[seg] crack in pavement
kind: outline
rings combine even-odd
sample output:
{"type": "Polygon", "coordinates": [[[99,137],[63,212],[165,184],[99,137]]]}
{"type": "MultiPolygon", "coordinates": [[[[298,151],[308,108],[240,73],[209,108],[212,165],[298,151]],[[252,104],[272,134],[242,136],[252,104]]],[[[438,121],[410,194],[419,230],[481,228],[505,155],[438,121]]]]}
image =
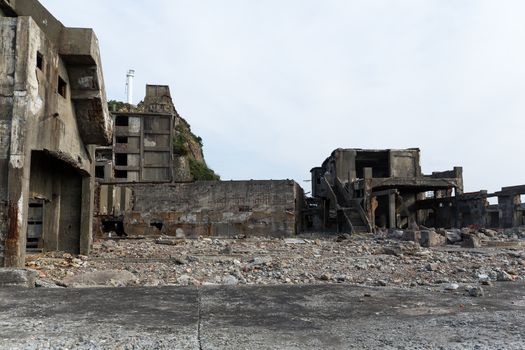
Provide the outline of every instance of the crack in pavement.
{"type": "Polygon", "coordinates": [[[197,337],[199,350],[203,350],[201,336],[201,325],[202,313],[201,315],[202,309],[202,289],[200,288],[198,288],[198,296],[197,300],[198,304],[198,332],[197,337]]]}

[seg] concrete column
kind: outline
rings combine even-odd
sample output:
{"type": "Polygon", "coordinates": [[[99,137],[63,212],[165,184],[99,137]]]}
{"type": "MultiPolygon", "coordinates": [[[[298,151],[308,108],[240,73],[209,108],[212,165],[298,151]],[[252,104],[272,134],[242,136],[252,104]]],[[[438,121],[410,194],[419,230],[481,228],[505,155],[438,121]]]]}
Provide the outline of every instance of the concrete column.
{"type": "Polygon", "coordinates": [[[500,228],[509,228],[513,226],[514,216],[514,209],[513,200],[511,196],[498,196],[499,216],[500,228]]]}
{"type": "Polygon", "coordinates": [[[29,190],[30,160],[30,156],[22,156],[12,154],[8,168],[9,177],[8,184],[8,223],[7,238],[5,243],[4,264],[7,267],[14,267],[23,268],[25,265],[26,245],[27,239],[27,222],[28,212],[29,190]]]}
{"type": "Polygon", "coordinates": [[[372,210],[372,206],[371,197],[372,193],[373,169],[368,167],[367,167],[363,169],[363,176],[365,181],[364,194],[364,209],[370,223],[373,223],[374,220],[372,210]]]}
{"type": "Polygon", "coordinates": [[[392,229],[396,228],[396,195],[394,192],[390,192],[388,196],[389,204],[389,222],[388,224],[390,229],[392,229]]]}
{"type": "Polygon", "coordinates": [[[80,235],[80,254],[84,255],[88,255],[92,249],[93,237],[92,233],[93,229],[94,204],[95,172],[95,146],[91,145],[87,147],[92,160],[90,170],[90,175],[82,178],[82,191],[81,212],[80,235]]]}

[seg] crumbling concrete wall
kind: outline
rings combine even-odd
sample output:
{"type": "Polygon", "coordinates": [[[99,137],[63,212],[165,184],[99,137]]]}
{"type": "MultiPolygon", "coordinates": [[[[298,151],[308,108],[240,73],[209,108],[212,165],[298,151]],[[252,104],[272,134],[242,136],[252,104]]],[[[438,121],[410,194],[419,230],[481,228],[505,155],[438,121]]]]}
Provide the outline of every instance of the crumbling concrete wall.
{"type": "MultiPolygon", "coordinates": [[[[229,237],[238,235],[257,236],[293,236],[301,230],[301,211],[304,199],[304,192],[298,184],[290,180],[270,180],[268,181],[202,181],[186,183],[154,185],[150,184],[122,185],[112,186],[121,188],[119,193],[123,193],[122,188],[131,190],[132,209],[124,212],[123,218],[126,233],[133,235],[163,234],[168,235],[229,237]]],[[[121,196],[116,200],[121,200],[127,196],[121,196]]],[[[112,189],[109,193],[116,193],[112,189]]],[[[100,189],[104,192],[104,186],[100,189]]]]}
{"type": "Polygon", "coordinates": [[[97,143],[106,144],[111,141],[112,127],[106,105],[97,39],[90,29],[67,29],[34,0],[11,2],[2,1],[2,8],[9,10],[10,18],[0,17],[0,35],[2,39],[0,73],[0,193],[1,208],[0,225],[0,248],[5,243],[5,261],[0,263],[9,266],[24,266],[30,203],[36,199],[62,212],[57,220],[44,220],[51,236],[58,232],[63,239],[65,249],[74,253],[88,252],[90,243],[93,188],[92,178],[94,149],[87,145],[97,143]],[[65,200],[60,207],[55,201],[56,189],[53,185],[52,164],[56,166],[64,193],[76,198],[70,202],[65,200]],[[34,154],[45,154],[53,161],[41,166],[31,160],[34,154]],[[75,242],[66,243],[73,238],[75,242]]]}

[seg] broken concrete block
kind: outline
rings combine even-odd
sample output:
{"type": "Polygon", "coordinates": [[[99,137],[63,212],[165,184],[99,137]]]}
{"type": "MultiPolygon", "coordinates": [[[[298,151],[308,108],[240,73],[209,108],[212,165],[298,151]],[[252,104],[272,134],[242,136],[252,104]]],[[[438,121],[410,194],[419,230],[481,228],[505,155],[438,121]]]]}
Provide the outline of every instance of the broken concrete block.
{"type": "Polygon", "coordinates": [[[497,274],[497,281],[502,282],[514,281],[517,278],[504,271],[498,271],[497,274]]]}
{"type": "Polygon", "coordinates": [[[447,230],[445,233],[446,238],[448,243],[450,244],[454,244],[461,241],[462,240],[461,231],[456,229],[451,229],[453,230],[447,230]]]}
{"type": "Polygon", "coordinates": [[[481,231],[480,232],[484,233],[485,236],[490,237],[496,237],[498,234],[498,232],[494,230],[483,228],[479,230],[481,231]]]}
{"type": "Polygon", "coordinates": [[[429,230],[422,230],[421,233],[420,245],[423,247],[432,247],[444,245],[446,242],[446,238],[438,234],[437,232],[429,230]]]}
{"type": "Polygon", "coordinates": [[[467,248],[477,248],[481,247],[481,242],[479,238],[473,235],[463,235],[463,238],[462,247],[467,248]]]}
{"type": "Polygon", "coordinates": [[[402,230],[389,230],[388,237],[388,238],[397,239],[402,239],[404,235],[405,232],[402,230]]]}
{"type": "Polygon", "coordinates": [[[408,231],[404,231],[403,235],[401,238],[401,240],[405,241],[409,241],[418,242],[421,240],[421,233],[420,231],[406,230],[408,231]]]}
{"type": "Polygon", "coordinates": [[[184,243],[184,239],[173,238],[165,237],[159,237],[159,238],[155,240],[156,245],[157,244],[164,245],[177,245],[183,243],[184,243]]]}
{"type": "Polygon", "coordinates": [[[37,272],[33,270],[22,269],[0,268],[0,287],[14,287],[31,288],[35,288],[35,283],[37,276],[37,272]]]}

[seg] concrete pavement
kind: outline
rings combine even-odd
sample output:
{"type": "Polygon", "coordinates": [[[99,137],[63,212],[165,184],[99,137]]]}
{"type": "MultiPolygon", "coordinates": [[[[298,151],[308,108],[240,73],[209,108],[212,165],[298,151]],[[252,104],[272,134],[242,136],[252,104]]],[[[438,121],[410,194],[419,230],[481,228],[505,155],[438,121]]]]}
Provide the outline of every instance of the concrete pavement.
{"type": "Polygon", "coordinates": [[[522,349],[525,345],[522,327],[525,317],[525,285],[521,283],[501,283],[485,289],[485,297],[474,298],[464,295],[463,291],[446,292],[356,287],[347,285],[194,287],[77,289],[0,289],[0,349],[7,349],[278,349],[472,349],[522,349]]]}

